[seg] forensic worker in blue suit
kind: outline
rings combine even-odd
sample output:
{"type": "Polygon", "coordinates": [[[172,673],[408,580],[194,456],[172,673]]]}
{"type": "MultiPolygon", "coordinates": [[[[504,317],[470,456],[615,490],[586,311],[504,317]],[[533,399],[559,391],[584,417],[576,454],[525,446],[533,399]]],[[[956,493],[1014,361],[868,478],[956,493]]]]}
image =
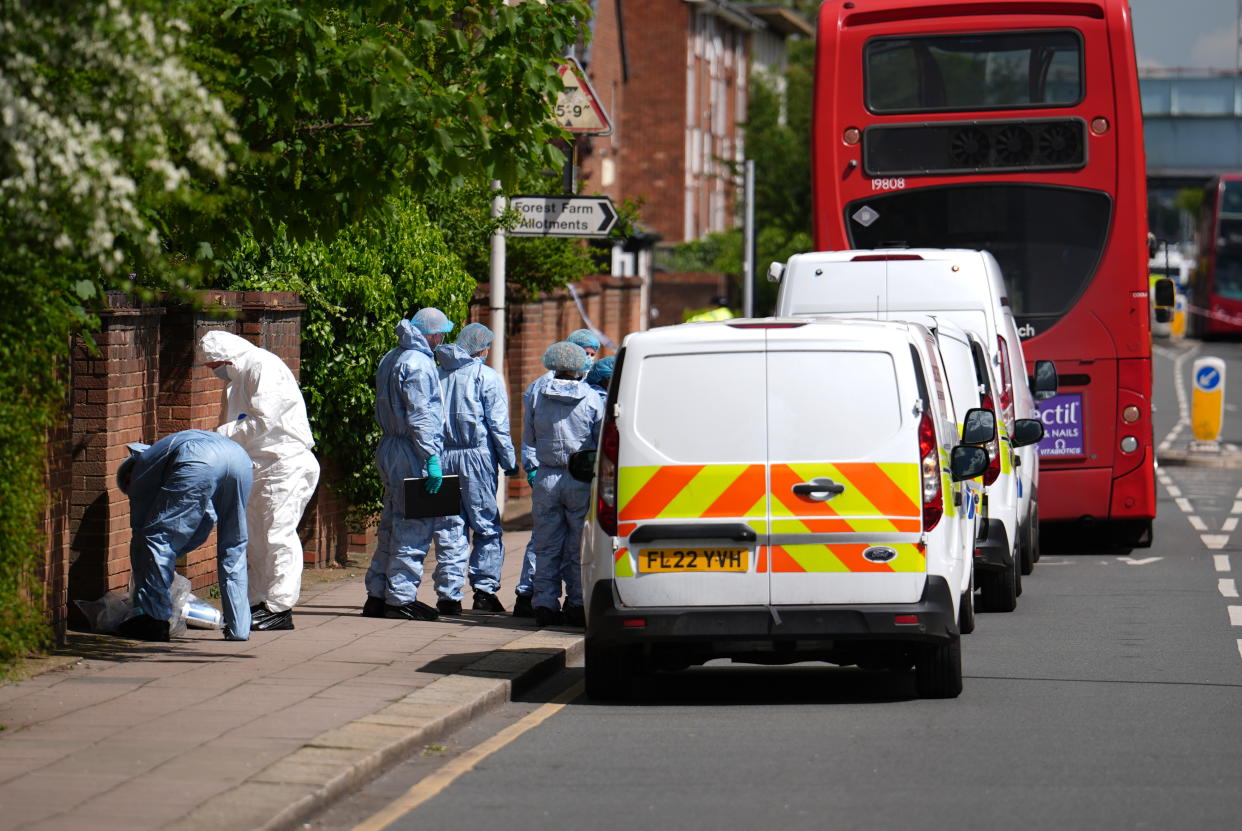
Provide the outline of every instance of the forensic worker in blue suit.
{"type": "MultiPolygon", "coordinates": [[[[531,600],[533,594],[535,557],[532,545],[528,541],[515,590],[516,597],[513,612],[514,617],[534,617],[531,600]]],[[[590,329],[583,328],[572,331],[565,341],[576,344],[583,349],[588,359],[588,369],[600,347],[599,337],[590,329]]],[[[532,409],[541,389],[555,376],[555,372],[549,371],[532,381],[523,394],[523,411],[527,412],[532,409]]],[[[537,467],[534,454],[534,448],[523,445],[522,450],[523,466],[530,472],[537,467]]],[[[528,478],[533,482],[533,478],[528,472],[528,478]]]]}
{"type": "Polygon", "coordinates": [[[533,460],[527,462],[527,475],[532,487],[532,545],[535,554],[533,608],[536,623],[542,626],[563,623],[578,626],[585,625],[580,572],[579,547],[590,496],[590,485],[570,477],[567,465],[573,452],[596,448],[604,408],[598,394],[582,380],[590,360],[582,348],[568,341],[551,345],[544,354],[543,363],[555,376],[541,388],[524,417],[523,445],[533,448],[533,460]],[[560,604],[564,584],[564,608],[560,604]]]}
{"type": "Polygon", "coordinates": [[[168,641],[173,610],[171,592],[176,560],[201,545],[215,526],[217,533],[217,575],[221,587],[225,639],[243,641],[250,635],[251,617],[248,600],[246,508],[252,485],[252,463],[244,447],[218,433],[188,429],[165,437],[152,445],[137,443],[128,445],[131,455],[122,462],[117,475],[118,486],[130,499],[132,533],[130,555],[135,588],[135,615],[124,621],[118,631],[124,636],[153,641],[168,641]]]}
{"type": "Polygon", "coordinates": [[[365,578],[367,597],[362,612],[363,616],[418,620],[435,620],[438,616],[436,609],[416,599],[423,572],[423,564],[432,543],[437,518],[406,518],[404,507],[404,480],[426,476],[426,491],[437,493],[443,481],[440,457],[443,447],[444,410],[438,372],[431,351],[453,327],[441,310],[428,307],[396,325],[398,345],[382,358],[376,376],[376,421],[383,432],[374,457],[384,486],[384,500],[377,533],[376,549],[365,578]]]}
{"type": "Polygon", "coordinates": [[[464,522],[446,522],[436,532],[438,555],[436,574],[437,608],[442,614],[460,613],[465,579],[463,549],[469,545],[468,570],[475,612],[503,613],[505,608],[497,596],[504,556],[497,497],[498,470],[511,476],[517,474],[517,463],[510,433],[508,402],[500,376],[484,362],[493,337],[491,330],[480,322],[466,325],[454,344],[442,344],[434,350],[439,364],[445,411],[444,445],[442,465],[445,474],[459,474],[464,522]],[[464,538],[468,527],[470,543],[464,538]]]}

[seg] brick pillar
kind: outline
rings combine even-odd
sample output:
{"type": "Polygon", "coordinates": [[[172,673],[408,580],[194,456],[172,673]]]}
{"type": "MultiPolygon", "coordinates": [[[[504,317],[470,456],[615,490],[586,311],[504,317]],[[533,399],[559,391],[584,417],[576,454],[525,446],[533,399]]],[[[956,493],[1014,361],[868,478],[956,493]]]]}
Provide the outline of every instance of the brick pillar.
{"type": "Polygon", "coordinates": [[[71,427],[67,417],[48,433],[45,469],[45,485],[47,496],[44,510],[42,528],[47,547],[46,555],[38,574],[42,586],[44,607],[57,644],[63,643],[67,625],[69,595],[68,590],[68,579],[70,563],[70,546],[69,523],[71,509],[73,472],[71,427]]]}
{"type": "Polygon", "coordinates": [[[126,590],[130,579],[129,547],[129,505],[127,497],[116,487],[115,474],[120,462],[130,454],[126,446],[129,442],[152,442],[156,440],[159,326],[163,309],[144,305],[111,291],[100,314],[101,328],[94,338],[97,354],[80,341],[73,346],[73,400],[69,433],[72,444],[72,486],[68,522],[70,537],[67,599],[95,599],[111,589],[126,590]]]}

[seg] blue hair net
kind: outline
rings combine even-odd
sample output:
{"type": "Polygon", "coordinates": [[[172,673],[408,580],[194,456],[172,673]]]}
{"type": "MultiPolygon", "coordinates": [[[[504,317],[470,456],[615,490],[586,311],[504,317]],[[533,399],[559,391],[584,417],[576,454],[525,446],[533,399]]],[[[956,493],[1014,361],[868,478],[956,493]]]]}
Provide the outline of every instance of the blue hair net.
{"type": "Polygon", "coordinates": [[[615,360],[615,356],[609,356],[596,361],[589,372],[586,379],[589,384],[603,387],[607,386],[613,374],[615,360]]]}
{"type": "Polygon", "coordinates": [[[578,329],[571,333],[566,340],[569,342],[574,343],[585,349],[588,348],[598,350],[600,346],[600,340],[590,329],[578,329]]]}
{"type": "Polygon", "coordinates": [[[467,325],[463,328],[456,341],[457,345],[468,354],[474,355],[489,347],[493,340],[493,333],[488,327],[481,323],[475,322],[467,325]]]}
{"type": "Polygon", "coordinates": [[[411,320],[412,325],[420,332],[425,335],[446,333],[452,330],[453,325],[441,310],[432,307],[425,307],[418,311],[411,320]]]}
{"type": "Polygon", "coordinates": [[[546,369],[556,372],[583,372],[590,361],[582,347],[577,344],[567,341],[555,343],[548,347],[543,356],[543,365],[546,369]]]}

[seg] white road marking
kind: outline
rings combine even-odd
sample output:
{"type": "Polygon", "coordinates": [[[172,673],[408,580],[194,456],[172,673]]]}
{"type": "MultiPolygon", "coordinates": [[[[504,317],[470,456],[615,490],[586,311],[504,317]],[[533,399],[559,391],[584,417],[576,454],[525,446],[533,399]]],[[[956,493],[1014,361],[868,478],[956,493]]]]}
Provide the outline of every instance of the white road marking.
{"type": "Polygon", "coordinates": [[[1238,593],[1234,578],[1220,578],[1218,581],[1218,588],[1222,596],[1228,598],[1238,598],[1238,593]]]}
{"type": "Polygon", "coordinates": [[[1180,488],[1173,485],[1166,485],[1166,489],[1169,495],[1170,496],[1175,498],[1183,496],[1180,488]]]}
{"type": "Polygon", "coordinates": [[[1213,555],[1214,567],[1217,572],[1231,572],[1230,560],[1228,555],[1213,555]]]}
{"type": "Polygon", "coordinates": [[[1193,348],[1182,352],[1173,361],[1173,376],[1178,404],[1179,418],[1177,422],[1160,443],[1160,449],[1167,450],[1184,427],[1189,425],[1189,411],[1188,398],[1185,387],[1187,382],[1183,379],[1183,370],[1186,360],[1199,352],[1202,345],[1197,343],[1193,348]]]}
{"type": "Polygon", "coordinates": [[[1222,526],[1221,530],[1228,533],[1232,533],[1236,528],[1240,519],[1234,515],[1230,517],[1226,518],[1222,526]]]}
{"type": "Polygon", "coordinates": [[[1242,513],[1242,500],[1235,500],[1230,510],[1230,514],[1237,514],[1242,513]]]}
{"type": "Polygon", "coordinates": [[[1187,518],[1195,531],[1204,532],[1208,530],[1207,524],[1199,517],[1195,515],[1189,515],[1187,518]]]}
{"type": "Polygon", "coordinates": [[[1230,605],[1228,609],[1231,626],[1242,626],[1242,606],[1230,605]]]}
{"type": "Polygon", "coordinates": [[[1194,510],[1187,498],[1183,497],[1179,497],[1174,501],[1182,511],[1186,513],[1190,513],[1194,510]]]}
{"type": "Polygon", "coordinates": [[[1240,657],[1242,657],[1242,639],[1238,639],[1237,643],[1239,651],[1240,657]]]}
{"type": "Polygon", "coordinates": [[[1123,557],[1116,557],[1115,559],[1121,562],[1131,565],[1144,565],[1160,561],[1164,557],[1156,556],[1141,558],[1123,557]]]}
{"type": "Polygon", "coordinates": [[[1210,549],[1221,549],[1226,545],[1229,539],[1229,535],[1220,535],[1200,534],[1201,538],[1205,546],[1210,549]]]}

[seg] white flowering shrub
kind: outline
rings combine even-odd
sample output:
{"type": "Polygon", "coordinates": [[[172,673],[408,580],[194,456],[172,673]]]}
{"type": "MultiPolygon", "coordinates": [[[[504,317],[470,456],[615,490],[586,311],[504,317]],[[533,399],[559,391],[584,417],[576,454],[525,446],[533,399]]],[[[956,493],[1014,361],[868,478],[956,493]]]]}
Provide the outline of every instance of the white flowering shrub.
{"type": "Polygon", "coordinates": [[[104,284],[161,254],[159,209],[170,203],[184,203],[228,174],[231,145],[239,141],[224,107],[179,56],[188,28],[177,20],[163,20],[133,3],[116,0],[71,3],[64,0],[4,0],[0,8],[0,218],[7,242],[36,263],[52,255],[87,267],[71,287],[84,298],[95,294],[93,271],[104,284]]]}

